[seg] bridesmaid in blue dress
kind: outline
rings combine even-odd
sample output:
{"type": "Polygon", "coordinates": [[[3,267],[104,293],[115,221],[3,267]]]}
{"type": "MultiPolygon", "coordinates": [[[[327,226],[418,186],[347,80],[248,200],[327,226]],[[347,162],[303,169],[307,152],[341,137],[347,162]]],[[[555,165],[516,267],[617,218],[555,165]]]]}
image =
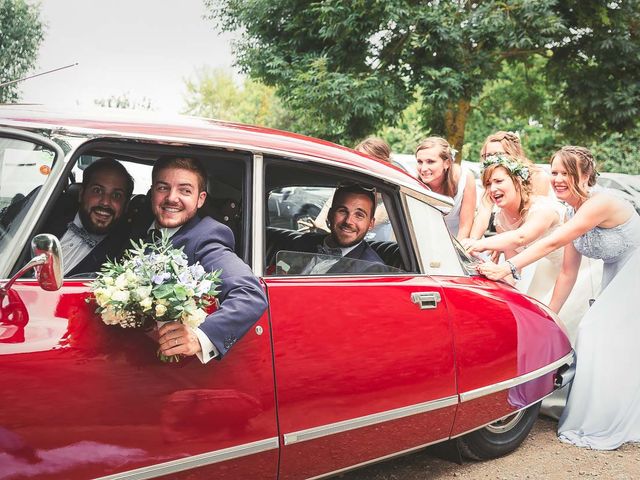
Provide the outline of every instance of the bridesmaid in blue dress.
{"type": "Polygon", "coordinates": [[[637,345],[640,338],[640,218],[629,203],[602,190],[596,192],[589,189],[595,185],[596,168],[593,157],[588,148],[569,146],[557,151],[552,158],[552,186],[558,198],[573,207],[573,216],[554,232],[504,263],[498,265],[488,262],[479,266],[479,271],[491,279],[500,279],[542,257],[560,246],[565,245],[562,270],[556,282],[550,306],[556,312],[561,308],[574,285],[582,255],[603,260],[602,292],[580,323],[575,347],[577,358],[576,374],[570,391],[567,405],[560,419],[558,431],[560,439],[578,446],[604,450],[614,449],[626,442],[640,442],[640,356],[637,345]]]}

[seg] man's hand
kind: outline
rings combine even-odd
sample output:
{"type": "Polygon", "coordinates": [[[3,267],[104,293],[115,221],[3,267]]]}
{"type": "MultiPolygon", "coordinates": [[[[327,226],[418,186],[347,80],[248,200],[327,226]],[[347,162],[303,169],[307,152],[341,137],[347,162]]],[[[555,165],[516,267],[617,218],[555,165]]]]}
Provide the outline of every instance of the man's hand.
{"type": "Polygon", "coordinates": [[[191,356],[201,352],[201,345],[195,333],[188,327],[178,322],[171,322],[162,326],[158,332],[160,349],[161,353],[167,356],[182,354],[182,355],[191,356]]]}

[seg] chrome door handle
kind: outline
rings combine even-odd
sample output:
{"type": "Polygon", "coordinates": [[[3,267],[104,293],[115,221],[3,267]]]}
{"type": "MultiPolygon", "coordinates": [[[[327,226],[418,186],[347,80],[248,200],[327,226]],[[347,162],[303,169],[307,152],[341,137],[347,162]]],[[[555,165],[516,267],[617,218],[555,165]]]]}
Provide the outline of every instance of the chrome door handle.
{"type": "Polygon", "coordinates": [[[415,292],[411,294],[411,298],[412,302],[418,305],[420,309],[433,309],[437,308],[438,304],[441,300],[441,296],[439,292],[415,292]]]}

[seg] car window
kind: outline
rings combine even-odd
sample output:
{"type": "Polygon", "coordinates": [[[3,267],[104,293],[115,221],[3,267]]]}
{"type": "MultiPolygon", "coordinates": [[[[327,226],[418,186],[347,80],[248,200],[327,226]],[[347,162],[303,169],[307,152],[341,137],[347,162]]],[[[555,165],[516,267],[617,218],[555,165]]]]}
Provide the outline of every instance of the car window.
{"type": "Polygon", "coordinates": [[[276,254],[275,275],[306,275],[347,274],[360,274],[401,273],[402,270],[379,263],[338,256],[315,253],[308,253],[282,250],[276,254]]]}
{"type": "Polygon", "coordinates": [[[410,220],[419,254],[424,272],[430,275],[453,275],[457,276],[466,275],[459,260],[459,256],[456,252],[452,238],[446,226],[441,212],[430,205],[409,195],[405,196],[410,220]]]}
{"type": "Polygon", "coordinates": [[[373,187],[380,180],[361,178],[349,178],[353,175],[347,171],[318,171],[283,161],[271,164],[267,160],[265,180],[266,211],[265,258],[265,270],[268,275],[366,274],[375,273],[396,273],[407,270],[400,248],[396,240],[396,232],[402,231],[399,225],[394,225],[388,211],[395,195],[399,204],[399,195],[388,191],[383,187],[373,187]],[[320,273],[321,268],[316,268],[312,274],[310,268],[302,268],[301,263],[307,265],[319,262],[322,252],[317,251],[330,236],[329,213],[336,187],[354,184],[363,186],[375,196],[374,227],[366,231],[363,238],[365,243],[354,252],[345,249],[338,255],[347,255],[363,262],[371,259],[385,268],[379,269],[356,262],[345,261],[337,262],[336,266],[320,273]],[[294,258],[291,253],[285,255],[291,262],[283,260],[284,252],[297,252],[304,254],[294,258]],[[283,262],[280,267],[276,266],[279,259],[283,262]]]}
{"type": "Polygon", "coordinates": [[[10,138],[0,138],[0,250],[15,234],[34,201],[42,186],[49,177],[55,158],[55,152],[41,145],[29,141],[10,138]]]}

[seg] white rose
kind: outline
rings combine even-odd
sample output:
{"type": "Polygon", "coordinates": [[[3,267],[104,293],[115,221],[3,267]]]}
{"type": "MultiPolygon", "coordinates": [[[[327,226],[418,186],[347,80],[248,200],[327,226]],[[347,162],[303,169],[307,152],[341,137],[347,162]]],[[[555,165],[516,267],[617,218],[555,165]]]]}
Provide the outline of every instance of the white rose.
{"type": "Polygon", "coordinates": [[[128,284],[127,279],[125,274],[123,273],[118,276],[115,280],[115,286],[119,289],[124,289],[126,288],[128,284]]]}
{"type": "Polygon", "coordinates": [[[136,287],[135,293],[138,299],[142,300],[145,299],[151,295],[152,286],[142,286],[137,288],[136,287]]]}
{"type": "Polygon", "coordinates": [[[129,291],[123,290],[116,290],[115,292],[114,290],[112,297],[111,297],[113,301],[121,302],[125,303],[129,301],[130,295],[129,291]]]}
{"type": "Polygon", "coordinates": [[[190,314],[185,312],[182,316],[182,323],[192,328],[195,328],[202,324],[205,319],[207,315],[206,312],[201,309],[197,309],[190,314]]]}
{"type": "Polygon", "coordinates": [[[124,318],[123,312],[117,312],[112,308],[108,306],[101,314],[103,320],[105,324],[111,325],[115,325],[120,323],[124,318]]]}
{"type": "Polygon", "coordinates": [[[114,284],[114,280],[113,277],[108,276],[104,276],[106,277],[103,277],[103,281],[105,285],[109,286],[114,284]]]}
{"type": "Polygon", "coordinates": [[[139,303],[143,310],[144,311],[150,310],[152,306],[152,299],[149,297],[147,297],[142,300],[139,303]]]}
{"type": "Polygon", "coordinates": [[[105,289],[100,288],[95,291],[94,294],[97,304],[101,307],[102,307],[106,306],[110,298],[108,295],[108,291],[105,289]]]}
{"type": "Polygon", "coordinates": [[[160,304],[157,304],[155,308],[155,314],[157,317],[161,317],[166,313],[167,309],[164,305],[160,304]]]}
{"type": "Polygon", "coordinates": [[[137,277],[132,270],[128,269],[124,272],[124,273],[126,280],[130,283],[136,283],[137,279],[137,277]]]}

